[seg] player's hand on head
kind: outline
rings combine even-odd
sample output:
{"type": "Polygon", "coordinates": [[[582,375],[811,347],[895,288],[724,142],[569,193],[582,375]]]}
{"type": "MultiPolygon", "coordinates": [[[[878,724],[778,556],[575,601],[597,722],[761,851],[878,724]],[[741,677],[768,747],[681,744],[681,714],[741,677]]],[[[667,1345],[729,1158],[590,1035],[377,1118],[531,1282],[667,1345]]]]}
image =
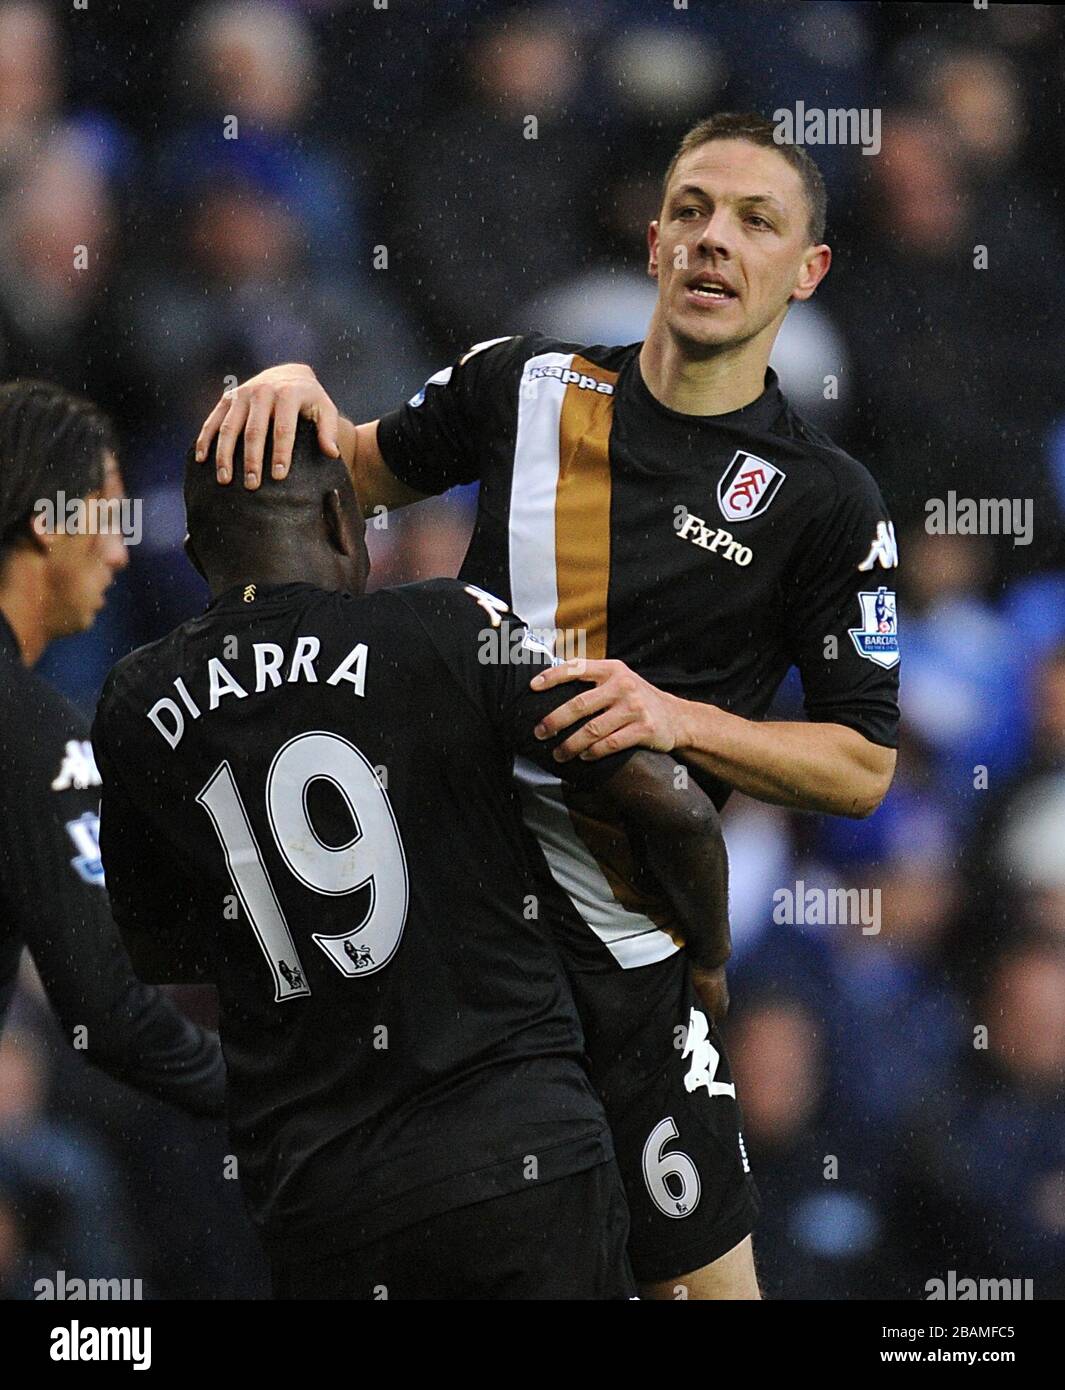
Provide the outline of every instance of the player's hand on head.
{"type": "Polygon", "coordinates": [[[225,392],[204,423],[196,442],[196,459],[205,460],[213,439],[218,436],[215,467],[218,481],[225,484],[232,479],[234,449],[243,432],[244,440],[244,486],[257,488],[263,475],[265,441],[272,421],[273,425],[273,448],[270,463],[272,477],[282,479],[288,474],[297,422],[302,415],[316,423],[321,451],[334,458],[341,456],[337,440],[339,412],[312,369],[305,364],[289,363],[267,369],[225,392]]]}
{"type": "Polygon", "coordinates": [[[578,756],[591,761],[634,746],[668,753],[681,742],[681,710],[683,702],[651,685],[621,661],[573,659],[541,673],[532,679],[533,689],[544,690],[569,681],[593,682],[595,689],[583,691],[545,717],[536,730],[537,738],[552,738],[582,718],[589,721],[559,745],[553,756],[562,763],[578,756]]]}

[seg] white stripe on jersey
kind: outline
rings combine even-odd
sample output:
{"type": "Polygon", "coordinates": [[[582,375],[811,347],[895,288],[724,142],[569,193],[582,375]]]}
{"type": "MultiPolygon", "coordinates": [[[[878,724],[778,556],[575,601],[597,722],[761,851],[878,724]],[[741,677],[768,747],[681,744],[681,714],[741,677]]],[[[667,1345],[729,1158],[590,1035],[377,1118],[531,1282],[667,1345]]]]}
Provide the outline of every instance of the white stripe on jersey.
{"type": "Polygon", "coordinates": [[[525,365],[519,391],[518,412],[508,529],[512,611],[542,636],[555,629],[558,599],[556,577],[555,536],[556,495],[560,465],[559,448],[560,419],[565,392],[541,379],[529,380],[532,367],[572,367],[573,354],[552,352],[534,356],[525,365]]]}

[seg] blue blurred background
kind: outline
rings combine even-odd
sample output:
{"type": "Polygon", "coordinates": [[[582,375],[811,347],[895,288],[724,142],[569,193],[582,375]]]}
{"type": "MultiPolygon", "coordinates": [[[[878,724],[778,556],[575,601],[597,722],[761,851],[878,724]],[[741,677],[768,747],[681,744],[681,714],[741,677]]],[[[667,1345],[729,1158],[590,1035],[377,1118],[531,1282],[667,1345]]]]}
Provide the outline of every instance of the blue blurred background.
{"type": "MultiPolygon", "coordinates": [[[[755,1245],[768,1295],[799,1298],[925,1297],[925,1281],[948,1276],[1032,1278],[1037,1298],[1065,1297],[1065,372],[1062,367],[1065,14],[1046,6],[595,0],[576,5],[348,0],[142,0],[89,5],[0,0],[0,376],[41,375],[92,396],[117,420],[127,491],[143,503],[144,536],[92,633],[54,645],[40,669],[88,710],[113,660],[198,610],[205,594],[180,552],[182,454],[226,383],[286,359],[311,362],[346,414],[365,420],[395,406],[471,341],[533,329],[585,343],[638,341],[654,303],[642,245],[663,170],[683,130],[713,110],[856,106],[882,110],[882,150],[812,149],[828,180],[834,268],[814,301],[790,313],[772,359],[793,402],[873,470],[895,516],[902,556],[903,738],[895,784],[880,812],[860,824],[784,812],[736,796],[727,811],[736,945],[729,1038],[765,1212],[755,1245]],[[1031,499],[1034,538],[928,535],[925,503],[954,489],[962,497],[1031,499]],[[774,894],[796,885],[880,889],[882,930],[775,922],[774,894]],[[72,270],[72,246],[88,248],[88,268],[72,270]],[[976,246],[988,247],[988,270],[973,270],[976,246]]],[[[224,1164],[225,1134],[124,1091],[62,1049],[30,968],[0,1051],[0,1292],[26,1298],[35,1275],[142,1277],[146,1297],[263,1297],[265,1271],[224,1164]]],[[[396,517],[370,535],[376,585],[457,571],[476,499],[469,488],[396,517]]],[[[800,692],[789,682],[774,713],[794,718],[800,692]]]]}

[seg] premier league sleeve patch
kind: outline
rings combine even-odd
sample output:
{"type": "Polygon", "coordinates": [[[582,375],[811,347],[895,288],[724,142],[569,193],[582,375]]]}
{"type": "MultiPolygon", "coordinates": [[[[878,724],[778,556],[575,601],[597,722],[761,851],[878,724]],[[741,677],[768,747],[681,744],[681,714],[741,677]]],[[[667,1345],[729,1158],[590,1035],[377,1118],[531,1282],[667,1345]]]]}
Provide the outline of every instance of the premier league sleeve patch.
{"type": "Polygon", "coordinates": [[[897,623],[896,594],[882,586],[871,592],[859,592],[858,597],[861,606],[862,626],[848,630],[860,656],[886,669],[892,669],[900,660],[897,623]]]}

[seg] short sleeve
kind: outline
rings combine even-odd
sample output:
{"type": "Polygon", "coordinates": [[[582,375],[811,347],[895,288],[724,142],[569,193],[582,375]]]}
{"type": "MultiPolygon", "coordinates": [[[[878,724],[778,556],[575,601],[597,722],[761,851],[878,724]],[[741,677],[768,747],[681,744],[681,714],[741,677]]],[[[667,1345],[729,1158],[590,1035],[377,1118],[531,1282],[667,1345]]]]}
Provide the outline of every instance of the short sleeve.
{"type": "Polygon", "coordinates": [[[545,691],[534,691],[529,684],[537,673],[557,663],[546,645],[502,600],[474,585],[449,580],[418,587],[422,592],[417,602],[406,599],[458,685],[482,710],[512,753],[526,757],[573,786],[594,788],[609,780],[637,750],[630,749],[593,761],[572,760],[558,764],[551,753],[585,721],[580,721],[548,741],[536,738],[536,725],[554,710],[588,687],[587,683],[572,681],[545,691]]]}
{"type": "Polygon", "coordinates": [[[485,432],[497,427],[493,422],[512,394],[516,413],[517,391],[524,360],[522,337],[503,337],[479,343],[465,351],[455,362],[435,373],[405,405],[379,419],[377,441],[385,464],[395,477],[414,490],[433,495],[479,479],[486,452],[484,445],[485,432]]]}
{"type": "Polygon", "coordinates": [[[860,475],[848,472],[839,478],[835,501],[824,521],[802,538],[799,562],[788,582],[785,599],[789,652],[801,675],[806,713],[810,721],[838,723],[855,729],[871,741],[886,747],[897,747],[899,715],[898,700],[900,653],[895,579],[898,561],[894,531],[876,485],[864,471],[860,475]]]}

